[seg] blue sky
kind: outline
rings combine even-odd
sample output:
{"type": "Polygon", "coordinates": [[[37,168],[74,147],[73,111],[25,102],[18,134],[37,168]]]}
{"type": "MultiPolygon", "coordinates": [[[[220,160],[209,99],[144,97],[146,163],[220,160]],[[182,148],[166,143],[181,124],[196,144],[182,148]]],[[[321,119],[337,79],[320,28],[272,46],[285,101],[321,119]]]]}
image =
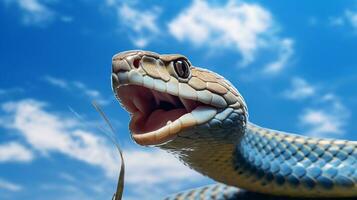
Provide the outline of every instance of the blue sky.
{"type": "Polygon", "coordinates": [[[110,86],[111,58],[117,52],[133,49],[144,49],[162,53],[180,53],[186,55],[194,65],[207,68],[219,73],[231,81],[240,91],[247,101],[251,121],[266,127],[314,136],[356,140],[357,122],[354,114],[357,109],[357,63],[356,59],[357,45],[357,1],[217,1],[158,1],[80,0],[74,1],[46,0],[1,0],[0,5],[0,68],[0,199],[110,199],[114,190],[119,167],[118,156],[112,144],[96,127],[103,122],[89,103],[94,100],[101,104],[116,128],[117,134],[124,151],[127,168],[125,199],[156,199],[177,191],[206,184],[212,181],[188,169],[168,154],[154,149],[139,147],[131,141],[128,132],[128,116],[113,97],[110,86]],[[74,113],[82,115],[82,120],[78,119],[74,113]]]}

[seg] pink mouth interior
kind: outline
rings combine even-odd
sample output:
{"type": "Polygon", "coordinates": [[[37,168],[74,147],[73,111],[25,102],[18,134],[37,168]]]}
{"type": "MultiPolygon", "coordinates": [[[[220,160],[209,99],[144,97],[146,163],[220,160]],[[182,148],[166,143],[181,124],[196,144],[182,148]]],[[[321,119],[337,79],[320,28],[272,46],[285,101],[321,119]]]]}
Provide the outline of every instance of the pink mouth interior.
{"type": "Polygon", "coordinates": [[[172,122],[179,118],[183,115],[190,112],[197,107],[204,104],[197,101],[179,98],[179,97],[149,89],[141,86],[131,85],[125,85],[127,86],[122,86],[117,89],[117,94],[122,104],[129,113],[130,111],[132,117],[130,125],[131,130],[135,129],[134,134],[142,134],[156,130],[157,130],[164,126],[170,121],[172,122]]]}

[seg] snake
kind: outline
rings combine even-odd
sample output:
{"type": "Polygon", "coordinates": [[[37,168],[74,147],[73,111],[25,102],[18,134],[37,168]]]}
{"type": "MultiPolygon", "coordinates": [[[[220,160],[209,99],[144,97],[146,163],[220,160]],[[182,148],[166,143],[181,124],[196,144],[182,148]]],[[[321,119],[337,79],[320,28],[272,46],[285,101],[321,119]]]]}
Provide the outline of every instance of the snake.
{"type": "Polygon", "coordinates": [[[193,66],[188,58],[180,54],[160,54],[153,52],[141,50],[132,50],[118,53],[112,57],[111,83],[114,94],[121,105],[130,115],[129,129],[134,142],[142,146],[157,147],[175,155],[183,164],[218,183],[178,193],[167,197],[166,200],[221,199],[237,199],[243,193],[249,193],[253,200],[255,195],[266,197],[307,198],[357,198],[357,141],[353,141],[310,137],[261,127],[249,121],[248,108],[244,98],[235,86],[221,75],[201,67],[193,66]]]}

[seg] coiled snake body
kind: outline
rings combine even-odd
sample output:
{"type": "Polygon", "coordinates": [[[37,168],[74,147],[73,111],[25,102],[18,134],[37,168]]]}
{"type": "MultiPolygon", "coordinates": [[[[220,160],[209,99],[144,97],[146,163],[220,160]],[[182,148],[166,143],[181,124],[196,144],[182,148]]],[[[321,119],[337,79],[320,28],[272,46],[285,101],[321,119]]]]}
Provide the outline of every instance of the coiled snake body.
{"type": "Polygon", "coordinates": [[[113,91],[124,108],[130,113],[131,119],[129,126],[133,140],[140,145],[149,145],[156,146],[176,155],[187,166],[223,184],[209,186],[177,194],[167,199],[230,199],[237,198],[243,190],[261,194],[277,196],[321,198],[330,197],[340,198],[345,197],[357,197],[357,142],[351,141],[313,138],[262,128],[248,121],[248,113],[246,104],[243,98],[236,88],[228,81],[216,73],[200,68],[192,66],[187,58],[178,54],[161,55],[146,51],[126,51],[113,56],[112,71],[112,83],[113,91]]]}

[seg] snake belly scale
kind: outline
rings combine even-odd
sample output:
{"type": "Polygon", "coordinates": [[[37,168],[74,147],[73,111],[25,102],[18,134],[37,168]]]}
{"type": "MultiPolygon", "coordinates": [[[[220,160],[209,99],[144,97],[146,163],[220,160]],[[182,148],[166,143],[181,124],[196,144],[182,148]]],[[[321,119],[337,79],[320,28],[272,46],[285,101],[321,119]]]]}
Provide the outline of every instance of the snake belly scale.
{"type": "Polygon", "coordinates": [[[348,197],[357,197],[357,142],[353,141],[313,138],[278,131],[260,127],[248,121],[248,111],[247,106],[242,96],[232,84],[221,76],[211,71],[193,66],[185,56],[178,54],[161,54],[145,51],[126,51],[113,56],[112,73],[112,86],[114,93],[121,104],[130,114],[131,118],[129,126],[133,140],[140,145],[157,147],[165,150],[175,155],[187,166],[221,183],[213,186],[209,186],[178,194],[167,199],[231,199],[245,191],[266,195],[294,197],[324,198],[329,197],[339,198],[348,197]]]}

